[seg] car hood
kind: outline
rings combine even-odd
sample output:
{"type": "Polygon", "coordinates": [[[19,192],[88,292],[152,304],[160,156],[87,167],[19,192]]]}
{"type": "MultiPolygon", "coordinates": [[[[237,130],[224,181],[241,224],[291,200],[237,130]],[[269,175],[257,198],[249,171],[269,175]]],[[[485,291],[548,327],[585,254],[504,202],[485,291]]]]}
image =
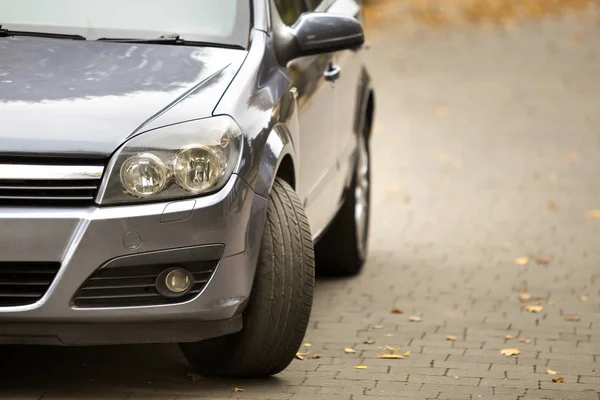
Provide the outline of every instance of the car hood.
{"type": "Polygon", "coordinates": [[[209,116],[243,61],[247,51],[222,48],[78,41],[40,38],[1,38],[0,43],[0,154],[29,153],[105,157],[110,155],[126,140],[137,132],[185,120],[209,116]]]}

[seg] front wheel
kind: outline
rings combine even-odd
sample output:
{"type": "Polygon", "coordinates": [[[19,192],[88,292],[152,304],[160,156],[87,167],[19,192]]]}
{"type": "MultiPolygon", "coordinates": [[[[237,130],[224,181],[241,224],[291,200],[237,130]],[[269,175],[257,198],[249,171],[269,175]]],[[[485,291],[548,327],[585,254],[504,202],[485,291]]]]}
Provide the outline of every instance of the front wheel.
{"type": "Polygon", "coordinates": [[[240,332],[228,336],[195,343],[185,343],[180,346],[187,360],[196,367],[199,373],[206,376],[244,377],[264,377],[279,373],[290,364],[302,342],[308,325],[312,305],[315,266],[313,244],[308,222],[301,202],[293,189],[284,181],[278,178],[274,184],[268,206],[267,215],[256,274],[248,305],[243,314],[243,327],[240,332]]]}

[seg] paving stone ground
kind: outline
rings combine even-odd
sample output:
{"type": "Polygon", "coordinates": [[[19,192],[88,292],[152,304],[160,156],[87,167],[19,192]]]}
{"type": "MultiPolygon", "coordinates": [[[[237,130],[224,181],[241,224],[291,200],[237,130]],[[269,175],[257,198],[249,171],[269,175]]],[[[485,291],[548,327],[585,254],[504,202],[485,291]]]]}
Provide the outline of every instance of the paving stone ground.
{"type": "Polygon", "coordinates": [[[174,345],[62,348],[1,347],[0,399],[203,399],[336,400],[413,399],[600,400],[600,221],[587,218],[588,210],[600,209],[600,21],[582,13],[556,19],[530,22],[510,29],[430,28],[386,26],[370,30],[372,46],[368,59],[377,89],[377,117],[373,141],[374,181],[371,256],[362,276],[350,279],[318,279],[312,324],[305,340],[313,345],[306,350],[322,358],[297,360],[277,378],[259,381],[188,380],[185,373],[191,371],[174,345]],[[384,345],[403,348],[395,353],[412,352],[403,360],[378,359],[384,345]],[[522,354],[506,358],[499,353],[504,348],[519,348],[522,354]],[[536,299],[528,304],[519,301],[520,288],[536,299]],[[525,312],[525,304],[543,305],[541,313],[525,312]],[[517,257],[530,257],[529,265],[515,265],[517,257]],[[536,257],[548,257],[549,264],[537,265],[536,257]],[[404,310],[403,314],[390,314],[392,306],[404,310]],[[552,383],[552,377],[565,377],[565,383],[552,383]],[[566,316],[579,316],[579,322],[564,321],[566,316]],[[411,316],[423,317],[422,322],[408,322],[411,316]],[[345,347],[356,349],[356,354],[344,354],[345,347]],[[547,369],[556,370],[558,375],[547,375],[547,369]]]}

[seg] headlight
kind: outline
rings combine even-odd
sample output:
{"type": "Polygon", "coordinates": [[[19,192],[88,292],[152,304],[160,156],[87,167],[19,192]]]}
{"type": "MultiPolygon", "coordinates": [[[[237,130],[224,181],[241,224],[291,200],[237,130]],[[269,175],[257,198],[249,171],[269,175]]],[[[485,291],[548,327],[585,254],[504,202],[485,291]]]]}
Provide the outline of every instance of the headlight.
{"type": "Polygon", "coordinates": [[[241,150],[241,130],[229,116],[219,116],[172,125],[144,133],[128,141],[112,158],[98,195],[97,202],[103,204],[125,203],[162,200],[194,196],[211,193],[223,187],[230,177],[238,163],[241,150]]]}

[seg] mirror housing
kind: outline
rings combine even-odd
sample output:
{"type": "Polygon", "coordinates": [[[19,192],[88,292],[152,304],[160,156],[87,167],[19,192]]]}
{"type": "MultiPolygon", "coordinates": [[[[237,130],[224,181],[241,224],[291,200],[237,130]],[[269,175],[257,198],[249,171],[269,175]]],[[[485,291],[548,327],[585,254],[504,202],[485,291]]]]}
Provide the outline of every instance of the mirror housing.
{"type": "Polygon", "coordinates": [[[282,66],[297,58],[307,56],[360,48],[365,42],[363,27],[357,19],[350,17],[328,13],[316,12],[308,12],[301,15],[292,27],[280,27],[279,32],[276,32],[276,48],[278,60],[282,66]]]}

